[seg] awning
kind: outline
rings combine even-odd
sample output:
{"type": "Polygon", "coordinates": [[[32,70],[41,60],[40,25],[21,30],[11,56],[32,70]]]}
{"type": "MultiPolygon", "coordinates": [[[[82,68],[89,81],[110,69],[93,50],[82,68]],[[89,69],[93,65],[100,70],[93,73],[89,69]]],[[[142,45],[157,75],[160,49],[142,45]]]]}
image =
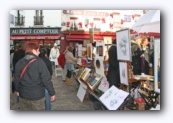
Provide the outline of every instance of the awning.
{"type": "Polygon", "coordinates": [[[10,36],[10,40],[24,39],[59,39],[60,37],[60,35],[56,35],[58,36],[10,36]]]}
{"type": "MultiPolygon", "coordinates": [[[[66,35],[66,39],[69,40],[79,40],[83,41],[85,39],[90,39],[89,35],[66,35]]],[[[115,39],[115,36],[94,36],[94,39],[97,40],[101,39],[102,41],[104,38],[105,37],[112,37],[112,39],[115,39]]]]}

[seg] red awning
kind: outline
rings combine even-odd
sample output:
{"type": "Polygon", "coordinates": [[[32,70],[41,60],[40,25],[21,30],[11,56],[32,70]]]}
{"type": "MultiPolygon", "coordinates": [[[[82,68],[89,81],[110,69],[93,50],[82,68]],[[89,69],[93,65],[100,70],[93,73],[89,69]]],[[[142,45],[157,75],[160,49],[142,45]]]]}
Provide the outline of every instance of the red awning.
{"type": "MultiPolygon", "coordinates": [[[[89,39],[90,38],[89,35],[66,35],[66,39],[69,40],[80,40],[89,39]]],[[[112,37],[112,39],[115,39],[115,36],[94,36],[94,37],[95,40],[102,39],[103,41],[104,37],[112,37]]]]}
{"type": "Polygon", "coordinates": [[[15,40],[20,39],[59,39],[60,37],[60,35],[56,35],[58,36],[10,36],[10,40],[14,40],[17,39],[15,40]]]}

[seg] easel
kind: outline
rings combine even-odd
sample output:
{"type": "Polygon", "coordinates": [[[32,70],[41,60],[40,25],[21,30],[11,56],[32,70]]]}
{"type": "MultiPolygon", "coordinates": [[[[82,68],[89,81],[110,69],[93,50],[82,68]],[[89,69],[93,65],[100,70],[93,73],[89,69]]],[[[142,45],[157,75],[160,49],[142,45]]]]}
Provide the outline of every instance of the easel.
{"type": "MultiPolygon", "coordinates": [[[[131,81],[133,78],[133,74],[132,69],[131,62],[127,61],[121,61],[119,62],[123,62],[127,64],[127,73],[128,81],[128,85],[126,85],[122,83],[120,83],[120,87],[119,88],[123,90],[125,90],[125,91],[130,93],[131,81]]],[[[120,72],[120,74],[121,74],[121,73],[120,72]]]]}

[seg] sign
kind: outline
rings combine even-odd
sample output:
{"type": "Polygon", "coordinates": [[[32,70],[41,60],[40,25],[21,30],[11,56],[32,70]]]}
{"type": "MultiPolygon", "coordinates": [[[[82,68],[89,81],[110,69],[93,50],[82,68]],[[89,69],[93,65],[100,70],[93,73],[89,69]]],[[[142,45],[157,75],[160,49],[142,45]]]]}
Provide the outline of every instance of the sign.
{"type": "Polygon", "coordinates": [[[61,30],[61,28],[10,28],[10,34],[13,35],[28,35],[35,34],[39,35],[46,34],[59,34],[61,30]]]}
{"type": "Polygon", "coordinates": [[[109,16],[109,13],[107,12],[93,11],[79,10],[66,10],[66,13],[65,10],[63,10],[64,14],[68,14],[77,15],[92,16],[105,16],[103,17],[108,16],[109,16]]]}

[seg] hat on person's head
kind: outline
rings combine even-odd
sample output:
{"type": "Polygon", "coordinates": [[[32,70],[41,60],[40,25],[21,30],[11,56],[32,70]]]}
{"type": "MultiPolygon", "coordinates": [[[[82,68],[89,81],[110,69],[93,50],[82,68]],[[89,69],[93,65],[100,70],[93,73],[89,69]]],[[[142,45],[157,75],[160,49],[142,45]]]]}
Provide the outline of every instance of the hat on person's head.
{"type": "Polygon", "coordinates": [[[57,45],[58,44],[54,43],[54,47],[57,47],[57,45]]]}

